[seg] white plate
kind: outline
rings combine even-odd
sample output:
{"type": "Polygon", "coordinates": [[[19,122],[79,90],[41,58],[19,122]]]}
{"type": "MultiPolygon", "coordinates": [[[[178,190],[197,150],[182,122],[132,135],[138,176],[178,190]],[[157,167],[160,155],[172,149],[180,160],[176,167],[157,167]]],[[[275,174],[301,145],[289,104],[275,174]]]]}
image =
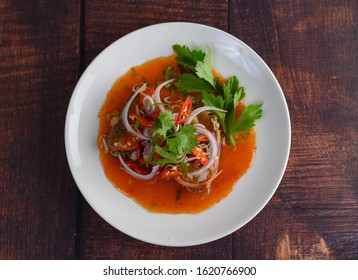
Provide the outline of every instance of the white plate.
{"type": "Polygon", "coordinates": [[[114,227],[126,234],[140,240],[155,244],[170,246],[187,246],[209,242],[225,236],[240,228],[256,216],[267,203],[277,188],[284,173],[288,159],[290,146],[290,122],[288,108],[282,91],[275,77],[263,60],[250,48],[238,39],[218,29],[193,23],[165,23],[146,27],[131,33],[114,42],[93,60],[81,77],[73,93],[67,112],[65,128],[65,142],[68,161],[74,178],[85,199],[101,217],[114,227]],[[221,202],[205,212],[196,215],[186,214],[174,215],[149,213],[133,201],[114,188],[105,176],[99,158],[99,152],[96,146],[96,140],[99,123],[97,115],[109,90],[117,78],[123,74],[133,66],[139,65],[150,59],[160,56],[166,56],[172,53],[172,44],[185,44],[192,48],[211,49],[215,69],[226,77],[236,75],[248,94],[245,99],[246,104],[250,103],[263,102],[263,117],[257,123],[257,150],[252,167],[239,181],[232,192],[221,202]]]}

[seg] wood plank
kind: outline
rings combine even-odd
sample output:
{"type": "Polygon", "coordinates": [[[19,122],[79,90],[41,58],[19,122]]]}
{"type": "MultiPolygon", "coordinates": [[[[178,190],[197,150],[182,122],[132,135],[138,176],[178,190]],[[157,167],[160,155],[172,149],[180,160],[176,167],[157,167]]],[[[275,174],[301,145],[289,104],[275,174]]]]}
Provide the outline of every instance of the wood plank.
{"type": "Polygon", "coordinates": [[[255,49],[269,65],[277,77],[284,91],[290,110],[292,126],[292,140],[290,160],[283,180],[275,196],[269,204],[255,220],[234,235],[234,258],[285,259],[358,259],[358,214],[357,162],[358,154],[357,145],[358,133],[357,126],[358,100],[356,96],[358,85],[356,80],[358,69],[357,3],[353,1],[264,1],[230,1],[230,31],[255,49]]]}
{"type": "Polygon", "coordinates": [[[75,250],[76,188],[69,171],[64,149],[64,138],[63,134],[66,109],[78,76],[79,58],[79,1],[29,1],[1,0],[0,5],[0,85],[0,137],[2,141],[0,151],[0,259],[73,259],[75,250]]]}
{"type": "MultiPolygon", "coordinates": [[[[213,26],[227,31],[227,3],[223,1],[201,1],[187,2],[184,6],[182,1],[105,1],[87,1],[85,22],[86,30],[86,50],[85,55],[87,64],[109,44],[130,32],[148,25],[169,21],[193,21],[213,26]]],[[[212,243],[194,247],[180,248],[167,248],[144,243],[127,236],[113,228],[104,221],[90,208],[88,204],[83,203],[83,227],[81,249],[81,258],[90,259],[102,258],[107,259],[206,259],[210,258],[217,259],[224,259],[231,258],[231,236],[225,238],[212,243]]]]}
{"type": "Polygon", "coordinates": [[[154,0],[144,1],[115,1],[86,1],[86,16],[85,20],[86,34],[85,38],[86,44],[86,50],[85,55],[87,64],[106,47],[114,41],[127,34],[140,28],[150,25],[165,22],[195,22],[219,28],[226,31],[228,29],[227,14],[227,3],[223,1],[203,0],[199,0],[191,3],[186,0],[184,5],[182,1],[178,0],[166,1],[162,0],[158,1],[154,0]]]}

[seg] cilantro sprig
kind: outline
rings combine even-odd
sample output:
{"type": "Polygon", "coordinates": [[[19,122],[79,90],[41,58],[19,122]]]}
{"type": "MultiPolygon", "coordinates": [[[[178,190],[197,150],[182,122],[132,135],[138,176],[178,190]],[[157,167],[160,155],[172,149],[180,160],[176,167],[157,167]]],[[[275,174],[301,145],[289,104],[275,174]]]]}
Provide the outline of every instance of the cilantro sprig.
{"type": "Polygon", "coordinates": [[[171,110],[167,110],[166,113],[162,112],[160,114],[157,120],[156,118],[154,121],[152,132],[153,136],[159,135],[165,138],[169,130],[170,130],[173,128],[174,124],[172,120],[173,118],[173,114],[171,110]]]}
{"type": "Polygon", "coordinates": [[[184,125],[177,131],[174,130],[173,114],[171,110],[166,110],[165,113],[161,112],[158,118],[154,122],[152,132],[153,136],[151,139],[154,148],[154,152],[161,156],[162,158],[156,159],[152,156],[149,161],[153,164],[166,164],[170,163],[175,164],[179,163],[179,158],[186,154],[193,152],[194,147],[198,145],[197,132],[196,128],[192,126],[184,125]]]}
{"type": "Polygon", "coordinates": [[[262,117],[262,103],[254,105],[248,105],[244,110],[240,116],[236,119],[236,108],[239,103],[245,96],[245,91],[243,87],[239,85],[239,81],[237,77],[233,76],[223,83],[214,78],[212,65],[211,52],[206,53],[199,50],[191,50],[186,46],[174,45],[173,48],[177,55],[176,59],[179,65],[185,68],[189,73],[178,75],[178,81],[176,85],[182,93],[189,94],[195,92],[201,92],[204,106],[210,106],[219,108],[225,110],[226,113],[215,111],[211,112],[218,118],[228,141],[233,147],[235,144],[235,137],[242,131],[246,131],[255,125],[255,122],[262,117]]]}
{"type": "Polygon", "coordinates": [[[203,51],[199,50],[191,50],[186,46],[181,46],[177,44],[175,44],[174,46],[173,44],[173,49],[177,54],[178,55],[176,59],[178,63],[182,65],[193,72],[195,72],[195,68],[198,61],[202,61],[205,57],[205,53],[203,51]]]}

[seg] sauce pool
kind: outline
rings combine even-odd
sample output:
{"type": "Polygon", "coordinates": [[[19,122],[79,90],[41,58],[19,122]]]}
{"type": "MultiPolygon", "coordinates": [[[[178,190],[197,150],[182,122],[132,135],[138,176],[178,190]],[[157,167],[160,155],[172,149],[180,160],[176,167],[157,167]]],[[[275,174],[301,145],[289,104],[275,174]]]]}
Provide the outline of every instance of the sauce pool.
{"type": "MultiPolygon", "coordinates": [[[[220,161],[218,171],[223,170],[221,174],[212,182],[210,193],[204,195],[188,191],[172,179],[159,179],[154,182],[147,182],[138,180],[127,173],[121,168],[119,160],[115,157],[99,148],[100,152],[100,160],[106,176],[109,180],[116,188],[135,201],[144,208],[151,212],[174,214],[186,213],[187,214],[193,214],[201,212],[215,205],[227,196],[232,190],[239,178],[244,175],[252,163],[256,148],[256,135],[254,129],[250,129],[246,135],[240,139],[234,148],[230,147],[222,147],[220,161]]],[[[106,115],[116,112],[120,112],[132,94],[132,87],[137,84],[145,82],[149,84],[156,84],[164,79],[164,71],[169,66],[174,66],[174,72],[178,70],[174,55],[167,57],[159,57],[149,61],[139,66],[133,67],[125,74],[116,81],[107,96],[98,116],[100,121],[98,137],[108,134],[110,127],[109,120],[106,115]]],[[[244,107],[240,102],[238,110],[242,111],[244,107]]]]}

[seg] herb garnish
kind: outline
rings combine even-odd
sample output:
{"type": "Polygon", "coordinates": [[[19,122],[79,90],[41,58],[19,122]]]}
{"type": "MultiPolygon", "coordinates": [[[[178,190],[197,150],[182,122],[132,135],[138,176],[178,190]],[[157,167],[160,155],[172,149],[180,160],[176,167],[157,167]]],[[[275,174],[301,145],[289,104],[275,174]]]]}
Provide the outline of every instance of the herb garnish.
{"type": "Polygon", "coordinates": [[[151,140],[154,148],[154,152],[161,156],[158,160],[153,157],[149,159],[150,163],[155,164],[171,163],[175,164],[179,162],[179,158],[184,154],[192,153],[194,147],[198,145],[197,132],[196,128],[192,126],[184,125],[180,127],[178,131],[174,130],[173,114],[171,110],[166,110],[165,113],[161,112],[158,118],[154,121],[154,125],[152,131],[153,136],[151,140]]]}
{"type": "Polygon", "coordinates": [[[235,137],[242,131],[246,131],[255,125],[255,121],[262,117],[262,103],[254,105],[247,105],[239,117],[236,117],[236,109],[239,102],[245,97],[245,91],[243,87],[239,85],[239,81],[237,77],[233,76],[223,83],[218,79],[214,79],[210,50],[207,54],[201,51],[195,50],[191,50],[186,46],[174,45],[173,48],[177,55],[176,59],[179,64],[191,73],[182,74],[177,76],[178,81],[176,85],[182,93],[186,93],[201,92],[204,106],[211,106],[226,110],[226,113],[215,111],[212,112],[218,119],[226,136],[227,141],[233,146],[235,145],[235,137]]]}

